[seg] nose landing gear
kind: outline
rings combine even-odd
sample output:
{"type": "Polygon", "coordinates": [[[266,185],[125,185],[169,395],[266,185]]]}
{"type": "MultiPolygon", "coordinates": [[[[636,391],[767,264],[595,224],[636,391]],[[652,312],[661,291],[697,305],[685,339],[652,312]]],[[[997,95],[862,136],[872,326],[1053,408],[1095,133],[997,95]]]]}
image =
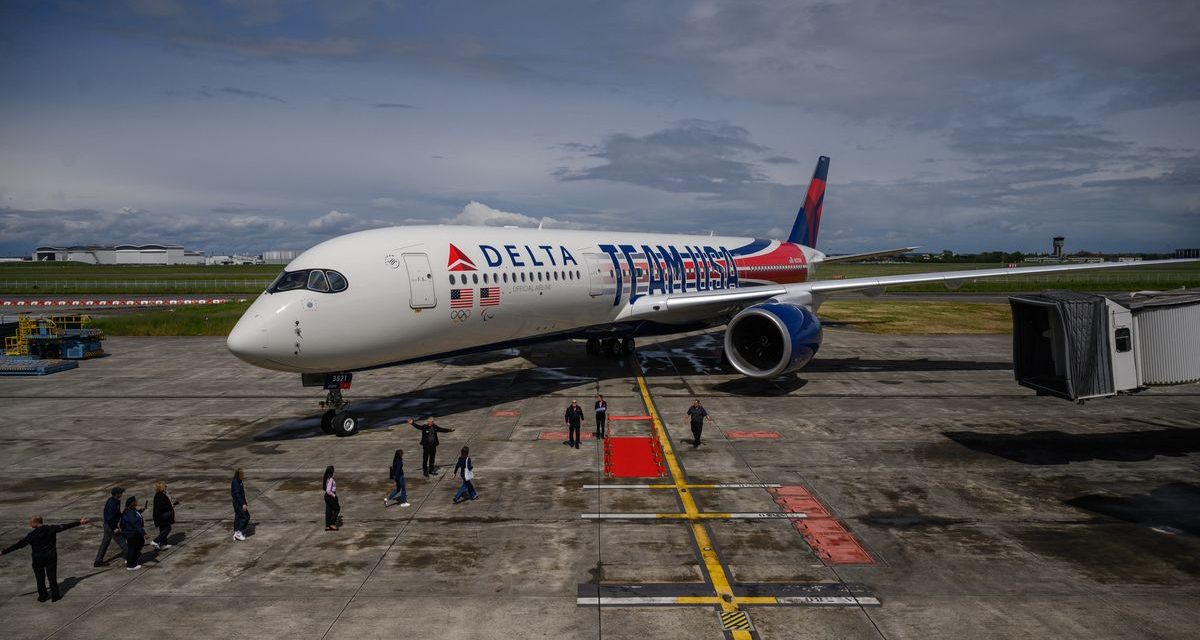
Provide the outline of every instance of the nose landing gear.
{"type": "Polygon", "coordinates": [[[360,427],[360,419],[348,410],[348,403],[343,397],[340,389],[329,389],[327,393],[326,400],[321,402],[320,406],[326,409],[321,418],[321,428],[323,432],[341,437],[346,437],[356,434],[360,427]]]}

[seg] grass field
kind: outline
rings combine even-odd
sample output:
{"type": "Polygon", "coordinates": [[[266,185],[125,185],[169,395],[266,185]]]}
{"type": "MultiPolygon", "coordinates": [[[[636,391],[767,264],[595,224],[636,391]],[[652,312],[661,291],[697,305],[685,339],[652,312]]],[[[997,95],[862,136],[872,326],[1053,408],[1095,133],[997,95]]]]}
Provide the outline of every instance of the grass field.
{"type": "Polygon", "coordinates": [[[91,265],[76,263],[21,262],[17,263],[0,263],[0,293],[24,295],[85,294],[132,294],[155,293],[193,294],[216,293],[261,293],[282,269],[281,265],[250,265],[208,266],[173,265],[164,266],[140,265],[91,265]]]}
{"type": "Polygon", "coordinates": [[[93,321],[106,335],[123,336],[227,336],[251,302],[232,302],[224,304],[151,311],[140,313],[93,317],[93,321]]]}
{"type": "MultiPolygon", "coordinates": [[[[1200,287],[1200,263],[1156,266],[1069,273],[1061,275],[1048,275],[1003,277],[964,283],[959,292],[1033,292],[1051,289],[1087,291],[1118,292],[1200,287]]],[[[818,280],[915,274],[936,271],[956,271],[974,269],[998,268],[1003,265],[971,264],[929,264],[895,263],[891,264],[834,264],[818,269],[816,276],[818,280]]],[[[889,288],[891,292],[934,292],[947,290],[941,283],[889,288]]]]}
{"type": "Polygon", "coordinates": [[[817,315],[825,322],[831,322],[873,333],[903,335],[932,335],[1001,334],[1011,333],[1011,312],[1008,303],[976,303],[905,301],[882,299],[873,300],[833,300],[821,306],[817,315]]]}

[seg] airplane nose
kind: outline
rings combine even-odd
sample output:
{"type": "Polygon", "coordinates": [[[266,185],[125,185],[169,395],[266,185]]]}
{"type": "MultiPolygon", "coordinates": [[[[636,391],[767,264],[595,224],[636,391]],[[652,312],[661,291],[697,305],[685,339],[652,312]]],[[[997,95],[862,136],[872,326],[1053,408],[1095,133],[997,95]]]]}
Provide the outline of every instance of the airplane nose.
{"type": "Polygon", "coordinates": [[[254,365],[259,365],[267,359],[269,343],[267,326],[259,313],[248,313],[240,319],[227,338],[227,347],[237,358],[254,365]]]}

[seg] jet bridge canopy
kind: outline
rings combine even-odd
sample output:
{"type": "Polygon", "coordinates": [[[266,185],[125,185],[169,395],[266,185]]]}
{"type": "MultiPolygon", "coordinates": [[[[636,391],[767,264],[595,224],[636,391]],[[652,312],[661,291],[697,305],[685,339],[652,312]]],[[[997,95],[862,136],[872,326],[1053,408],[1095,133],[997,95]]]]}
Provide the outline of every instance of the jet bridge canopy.
{"type": "Polygon", "coordinates": [[[1047,292],[1009,298],[1013,317],[1014,372],[1018,383],[1044,393],[1075,400],[1114,394],[1112,364],[1110,356],[1107,300],[1101,296],[1068,292],[1047,292]]]}

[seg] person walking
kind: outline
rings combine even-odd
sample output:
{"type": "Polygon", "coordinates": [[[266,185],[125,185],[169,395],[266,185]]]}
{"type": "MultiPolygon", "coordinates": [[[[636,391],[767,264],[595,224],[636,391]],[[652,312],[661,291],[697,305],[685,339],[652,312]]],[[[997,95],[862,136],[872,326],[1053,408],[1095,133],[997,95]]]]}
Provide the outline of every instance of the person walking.
{"type": "Polygon", "coordinates": [[[474,477],[473,463],[469,455],[469,447],[464,446],[456,463],[454,470],[455,476],[461,472],[463,482],[459,489],[455,495],[453,501],[456,505],[464,500],[464,495],[469,494],[470,500],[475,500],[478,495],[472,481],[474,477]]]}
{"type": "Polygon", "coordinates": [[[250,522],[250,515],[244,487],[244,471],[239,467],[234,473],[231,483],[231,496],[234,513],[234,519],[233,526],[234,530],[233,539],[237,541],[245,541],[244,533],[250,522]]]}
{"type": "Polygon", "coordinates": [[[595,438],[602,439],[606,437],[607,404],[602,395],[597,395],[597,399],[595,403],[595,438]]]}
{"type": "Polygon", "coordinates": [[[119,532],[119,523],[121,518],[124,489],[120,487],[113,487],[110,497],[106,502],[103,509],[102,524],[103,533],[101,543],[94,562],[94,567],[101,567],[106,565],[105,557],[110,543],[115,540],[121,550],[123,556],[129,554],[124,537],[119,532]]]}
{"type": "Polygon", "coordinates": [[[700,445],[704,420],[712,421],[706,410],[702,406],[700,400],[697,399],[687,411],[693,436],[693,449],[700,445]]]}
{"type": "Polygon", "coordinates": [[[334,478],[334,466],[328,466],[325,470],[323,480],[323,485],[325,508],[325,531],[337,531],[339,528],[340,512],[340,505],[336,490],[336,481],[334,478]]]}
{"type": "Polygon", "coordinates": [[[578,404],[576,400],[572,400],[564,415],[564,420],[568,427],[568,438],[567,445],[578,449],[580,444],[581,436],[580,431],[584,416],[582,409],[578,404]]]}
{"type": "Polygon", "coordinates": [[[384,498],[384,506],[387,507],[389,502],[399,496],[399,503],[401,507],[409,507],[410,503],[407,500],[406,486],[404,474],[403,459],[403,449],[396,449],[389,474],[389,478],[395,482],[395,488],[388,496],[384,498]]]}
{"type": "Polygon", "coordinates": [[[57,601],[61,599],[57,577],[57,559],[56,538],[57,534],[68,529],[91,522],[85,517],[75,522],[47,525],[41,516],[32,516],[29,521],[29,526],[34,530],[27,534],[19,541],[0,551],[0,555],[5,555],[28,545],[32,552],[32,567],[36,580],[39,602],[44,602],[48,600],[57,601]]]}
{"type": "Polygon", "coordinates": [[[133,571],[141,568],[139,561],[145,543],[146,533],[142,514],[135,496],[130,496],[125,503],[125,509],[121,517],[120,524],[121,533],[125,538],[128,550],[126,561],[127,570],[133,571]]]}
{"type": "Polygon", "coordinates": [[[160,481],[155,484],[155,493],[153,502],[152,519],[158,531],[158,535],[150,544],[156,549],[165,550],[173,547],[167,542],[175,520],[175,513],[174,508],[179,502],[171,499],[167,492],[166,484],[160,481]]]}
{"type": "Polygon", "coordinates": [[[423,426],[412,421],[412,426],[421,431],[420,444],[422,448],[422,470],[424,476],[436,475],[436,450],[439,444],[438,433],[454,432],[454,428],[444,428],[437,425],[434,420],[434,416],[430,415],[423,426]]]}

